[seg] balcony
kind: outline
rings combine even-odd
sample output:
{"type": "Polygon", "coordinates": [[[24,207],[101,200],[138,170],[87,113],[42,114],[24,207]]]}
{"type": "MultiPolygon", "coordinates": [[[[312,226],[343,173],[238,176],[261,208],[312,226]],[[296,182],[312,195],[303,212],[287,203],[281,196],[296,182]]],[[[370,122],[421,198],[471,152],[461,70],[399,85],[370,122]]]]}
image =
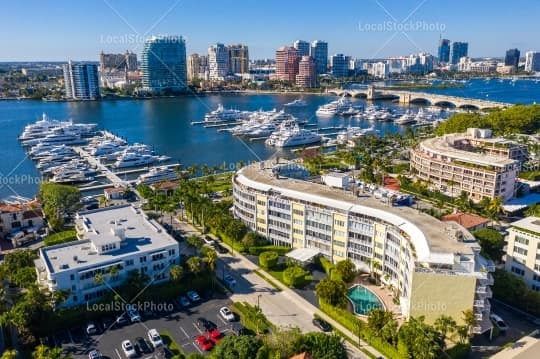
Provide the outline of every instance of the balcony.
{"type": "Polygon", "coordinates": [[[483,300],[474,300],[473,305],[473,307],[484,309],[485,307],[485,300],[481,299],[483,300]]]}
{"type": "Polygon", "coordinates": [[[488,298],[492,298],[493,293],[489,286],[478,286],[476,289],[476,294],[477,294],[479,298],[485,299],[488,298]]]}

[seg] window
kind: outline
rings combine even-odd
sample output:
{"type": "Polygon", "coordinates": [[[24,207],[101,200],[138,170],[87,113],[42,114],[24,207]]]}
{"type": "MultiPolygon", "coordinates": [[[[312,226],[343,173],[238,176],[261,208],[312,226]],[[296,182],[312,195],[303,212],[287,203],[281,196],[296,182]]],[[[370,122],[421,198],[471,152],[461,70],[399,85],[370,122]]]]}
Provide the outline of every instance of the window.
{"type": "Polygon", "coordinates": [[[144,257],[140,257],[140,263],[142,263],[146,262],[147,259],[146,256],[142,256],[144,257]]]}
{"type": "Polygon", "coordinates": [[[73,301],[76,302],[77,302],[78,299],[77,296],[73,296],[73,301]]]}
{"type": "Polygon", "coordinates": [[[70,276],[70,280],[72,280],[72,282],[75,278],[74,274],[71,274],[70,276]]]}
{"type": "Polygon", "coordinates": [[[168,251],[169,255],[170,256],[175,255],[175,249],[171,249],[168,251]]]}
{"type": "Polygon", "coordinates": [[[518,247],[514,247],[514,254],[517,254],[515,253],[525,256],[527,256],[528,252],[528,250],[518,247]]]}
{"type": "Polygon", "coordinates": [[[529,245],[529,240],[526,238],[519,236],[516,235],[515,238],[515,242],[520,243],[525,245],[529,245]]]}
{"type": "Polygon", "coordinates": [[[134,260],[132,259],[128,260],[126,260],[126,266],[130,266],[134,265],[134,260]]]}
{"type": "Polygon", "coordinates": [[[511,268],[511,272],[521,276],[524,276],[524,270],[513,266],[511,268]]]}

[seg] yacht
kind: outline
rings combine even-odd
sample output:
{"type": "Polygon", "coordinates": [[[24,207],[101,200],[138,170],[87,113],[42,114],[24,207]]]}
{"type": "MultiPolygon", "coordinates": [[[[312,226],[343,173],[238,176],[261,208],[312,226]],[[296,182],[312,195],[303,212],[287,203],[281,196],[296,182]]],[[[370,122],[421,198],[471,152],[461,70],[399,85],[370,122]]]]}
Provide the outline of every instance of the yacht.
{"type": "Polygon", "coordinates": [[[345,130],[338,133],[336,140],[339,143],[346,143],[347,141],[356,139],[363,136],[370,134],[374,134],[378,132],[379,131],[374,128],[374,126],[370,126],[370,127],[364,129],[359,127],[349,127],[345,130]]]}
{"type": "Polygon", "coordinates": [[[409,111],[408,111],[405,113],[397,119],[395,121],[396,124],[401,125],[411,124],[416,122],[415,117],[416,116],[409,111]]]}
{"type": "Polygon", "coordinates": [[[281,134],[281,135],[275,142],[274,146],[279,147],[289,147],[305,145],[309,144],[318,143],[322,140],[321,136],[310,131],[299,128],[297,125],[293,130],[281,134]]]}
{"type": "Polygon", "coordinates": [[[179,177],[177,173],[174,169],[165,167],[154,167],[148,172],[139,176],[136,182],[137,185],[146,184],[151,184],[164,181],[177,180],[179,177]]]}
{"type": "Polygon", "coordinates": [[[287,133],[291,131],[296,127],[297,127],[297,122],[294,120],[289,120],[281,123],[276,131],[272,132],[268,138],[265,142],[268,145],[274,146],[276,142],[281,136],[282,134],[287,133]]]}
{"type": "Polygon", "coordinates": [[[344,111],[351,107],[351,103],[350,102],[347,98],[343,97],[337,100],[321,106],[316,110],[316,114],[322,116],[330,116],[334,115],[339,112],[344,111]]]}
{"type": "Polygon", "coordinates": [[[347,117],[356,115],[362,111],[352,106],[351,106],[346,109],[338,112],[337,114],[343,116],[347,117]]]}
{"type": "Polygon", "coordinates": [[[300,107],[307,106],[307,102],[304,100],[300,99],[296,99],[291,102],[284,104],[284,106],[291,107],[300,107]]]}
{"type": "Polygon", "coordinates": [[[161,157],[144,153],[143,154],[134,152],[130,152],[123,154],[118,158],[114,164],[114,168],[121,168],[141,166],[152,164],[161,160],[165,160],[165,158],[161,159],[161,157]]]}
{"type": "Polygon", "coordinates": [[[46,133],[55,128],[63,126],[72,124],[72,121],[66,121],[50,120],[44,112],[42,115],[42,119],[32,124],[26,125],[22,133],[19,137],[20,141],[27,140],[42,137],[44,133],[46,133]]]}
{"type": "Polygon", "coordinates": [[[38,159],[53,156],[71,156],[76,154],[77,152],[72,148],[68,146],[64,145],[55,145],[57,146],[53,146],[47,150],[40,151],[36,152],[35,153],[30,155],[33,159],[38,159]]]}
{"type": "Polygon", "coordinates": [[[51,179],[52,182],[61,183],[67,183],[71,184],[85,182],[93,181],[94,177],[86,173],[82,170],[72,169],[74,170],[66,170],[54,175],[51,179]]]}
{"type": "Polygon", "coordinates": [[[205,115],[205,122],[218,122],[235,121],[239,120],[246,119],[250,116],[250,112],[246,111],[242,111],[233,109],[225,109],[220,103],[217,109],[205,115]]]}
{"type": "Polygon", "coordinates": [[[123,142],[118,142],[113,140],[111,141],[105,141],[99,144],[98,144],[90,150],[90,154],[94,156],[99,156],[112,153],[117,152],[125,148],[125,146],[121,143],[123,142]]]}

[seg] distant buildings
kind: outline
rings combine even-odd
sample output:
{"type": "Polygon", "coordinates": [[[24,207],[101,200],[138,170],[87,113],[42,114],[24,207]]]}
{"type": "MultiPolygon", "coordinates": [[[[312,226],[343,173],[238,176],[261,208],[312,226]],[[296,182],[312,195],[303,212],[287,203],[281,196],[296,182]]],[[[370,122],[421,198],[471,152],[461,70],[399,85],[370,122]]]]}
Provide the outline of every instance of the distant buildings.
{"type": "Polygon", "coordinates": [[[237,44],[235,45],[228,45],[229,57],[229,72],[232,74],[241,74],[249,72],[249,53],[247,45],[237,44]]]}
{"type": "Polygon", "coordinates": [[[457,71],[462,72],[488,73],[492,73],[496,72],[497,68],[497,60],[475,61],[474,63],[470,57],[462,57],[457,65],[457,71]]]}
{"type": "Polygon", "coordinates": [[[347,77],[349,73],[349,65],[350,57],[342,54],[336,54],[332,56],[331,57],[331,73],[333,77],[338,78],[343,77],[347,77]]]}
{"type": "Polygon", "coordinates": [[[103,72],[113,71],[117,70],[122,71],[133,71],[137,70],[137,56],[135,53],[127,51],[123,54],[106,54],[102,51],[100,54],[100,71],[103,72]]]}
{"type": "Polygon", "coordinates": [[[324,74],[327,72],[328,58],[328,43],[320,40],[316,40],[312,42],[310,50],[310,55],[314,60],[316,64],[317,68],[317,74],[324,74]]]}
{"type": "Polygon", "coordinates": [[[217,81],[223,81],[229,73],[229,50],[224,44],[220,43],[216,43],[208,48],[209,79],[217,81]]]}
{"type": "Polygon", "coordinates": [[[99,99],[101,95],[99,83],[98,67],[96,64],[84,63],[74,63],[70,60],[67,64],[63,65],[63,69],[65,92],[65,97],[69,99],[80,100],[92,100],[99,99]]]}
{"type": "Polygon", "coordinates": [[[532,72],[539,72],[540,70],[540,52],[531,51],[527,51],[529,52],[526,52],[525,65],[525,71],[532,72]]]}
{"type": "Polygon", "coordinates": [[[430,72],[433,70],[434,58],[431,54],[423,53],[413,54],[409,56],[407,63],[407,72],[413,74],[425,74],[430,72]]]}
{"type": "Polygon", "coordinates": [[[310,46],[309,42],[302,40],[296,40],[295,42],[294,40],[293,47],[298,51],[298,55],[301,57],[310,55],[310,46]]]}
{"type": "Polygon", "coordinates": [[[531,289],[540,292],[540,218],[536,217],[527,217],[512,223],[509,232],[507,239],[505,269],[509,272],[524,280],[531,289]]]}
{"type": "Polygon", "coordinates": [[[209,80],[208,58],[206,55],[192,54],[187,57],[187,72],[188,80],[191,81],[198,79],[201,80],[209,80]]]}
{"type": "Polygon", "coordinates": [[[450,60],[450,40],[446,39],[440,39],[438,50],[438,61],[441,63],[448,63],[450,60]]]}
{"type": "Polygon", "coordinates": [[[145,41],[142,53],[141,65],[143,90],[153,93],[158,93],[162,91],[183,91],[187,89],[186,53],[184,39],[180,36],[154,36],[145,41]]]}
{"type": "Polygon", "coordinates": [[[317,79],[316,66],[315,62],[311,56],[302,56],[299,64],[299,68],[298,75],[296,75],[296,86],[303,88],[310,88],[317,87],[317,79]]]}
{"type": "Polygon", "coordinates": [[[505,60],[505,66],[511,66],[515,68],[513,69],[517,69],[519,64],[520,55],[520,51],[516,48],[512,49],[510,49],[506,51],[505,60]]]}
{"type": "Polygon", "coordinates": [[[284,46],[279,48],[276,52],[276,80],[282,81],[295,82],[298,72],[299,64],[299,60],[298,51],[294,47],[284,46]]]}
{"type": "Polygon", "coordinates": [[[389,66],[387,63],[380,61],[382,62],[378,62],[369,64],[368,70],[368,74],[369,74],[374,77],[377,78],[383,79],[388,77],[389,73],[389,66]]]}
{"type": "Polygon", "coordinates": [[[454,42],[451,44],[450,59],[451,64],[458,64],[460,58],[468,56],[468,43],[466,42],[454,42]]]}
{"type": "Polygon", "coordinates": [[[22,74],[29,77],[42,76],[49,76],[54,77],[63,75],[63,68],[58,66],[48,66],[46,67],[26,67],[21,69],[22,74]]]}

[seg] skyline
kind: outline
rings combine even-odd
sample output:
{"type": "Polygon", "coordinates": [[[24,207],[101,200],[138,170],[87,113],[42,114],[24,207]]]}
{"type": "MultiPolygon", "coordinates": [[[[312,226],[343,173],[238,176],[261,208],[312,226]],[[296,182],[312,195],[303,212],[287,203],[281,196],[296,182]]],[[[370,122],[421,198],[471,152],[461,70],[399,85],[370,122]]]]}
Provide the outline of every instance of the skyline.
{"type": "Polygon", "coordinates": [[[183,36],[186,40],[187,53],[206,53],[209,46],[217,42],[228,44],[242,43],[250,47],[250,58],[273,58],[278,47],[291,44],[298,39],[309,41],[322,40],[329,43],[329,54],[342,53],[358,58],[381,58],[411,54],[423,51],[436,55],[440,36],[455,41],[469,42],[471,57],[503,57],[506,49],[517,48],[524,53],[529,50],[540,50],[540,39],[536,38],[535,15],[540,9],[540,4],[529,0],[516,0],[511,19],[507,14],[507,4],[456,1],[449,4],[426,0],[420,1],[370,0],[360,3],[348,2],[331,14],[320,9],[328,4],[321,1],[302,1],[290,3],[280,0],[273,2],[271,6],[264,6],[244,0],[213,3],[185,3],[179,0],[163,1],[151,4],[141,1],[126,3],[110,0],[87,3],[75,3],[64,0],[54,0],[54,6],[33,0],[23,4],[11,2],[3,6],[4,20],[0,25],[0,32],[11,35],[0,38],[0,46],[5,49],[0,56],[0,61],[38,61],[97,60],[101,51],[108,53],[132,51],[140,56],[144,40],[150,36],[162,34],[183,36]],[[298,21],[299,17],[311,21],[298,21]]]}

